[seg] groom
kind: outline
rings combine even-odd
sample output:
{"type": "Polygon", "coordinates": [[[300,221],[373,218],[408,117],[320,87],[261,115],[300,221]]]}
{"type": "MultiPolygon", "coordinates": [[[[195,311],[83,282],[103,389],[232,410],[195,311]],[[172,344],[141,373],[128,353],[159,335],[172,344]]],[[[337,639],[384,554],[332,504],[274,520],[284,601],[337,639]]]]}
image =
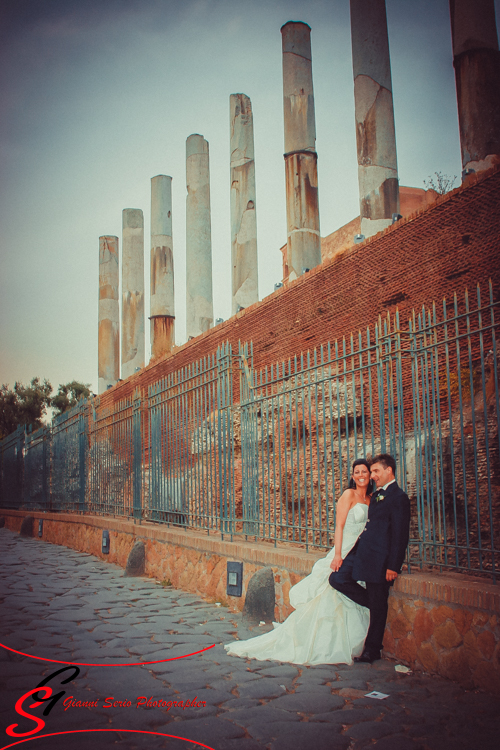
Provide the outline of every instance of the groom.
{"type": "Polygon", "coordinates": [[[371,478],[375,481],[376,489],[371,497],[366,527],[353,548],[344,559],[338,571],[331,573],[329,580],[331,586],[354,601],[370,610],[370,623],[362,654],[353,661],[370,663],[381,658],[382,643],[387,616],[389,591],[402,566],[409,538],[410,510],[409,498],[396,483],[395,476],[396,462],[390,454],[379,454],[372,459],[371,467],[371,478]],[[363,580],[366,584],[366,589],[357,582],[363,580]]]}

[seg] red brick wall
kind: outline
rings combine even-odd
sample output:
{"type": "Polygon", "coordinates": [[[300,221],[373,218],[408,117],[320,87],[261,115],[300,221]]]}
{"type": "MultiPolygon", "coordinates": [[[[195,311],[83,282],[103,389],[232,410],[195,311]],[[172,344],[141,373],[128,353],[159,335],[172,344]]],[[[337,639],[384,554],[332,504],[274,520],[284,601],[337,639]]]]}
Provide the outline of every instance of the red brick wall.
{"type": "Polygon", "coordinates": [[[145,387],[172,372],[214,353],[219,344],[229,340],[237,352],[238,341],[254,343],[254,365],[258,367],[291,357],[314,347],[373,325],[379,315],[399,309],[404,323],[413,309],[436,301],[440,306],[443,296],[451,297],[456,289],[462,298],[466,286],[475,297],[475,285],[480,282],[483,292],[487,293],[488,278],[492,279],[496,300],[500,295],[500,168],[473,177],[471,182],[438,199],[431,207],[402,220],[379,235],[336,256],[330,263],[320,266],[222,324],[176,350],[172,355],[151,365],[102,396],[102,404],[128,397],[137,385],[145,387]]]}

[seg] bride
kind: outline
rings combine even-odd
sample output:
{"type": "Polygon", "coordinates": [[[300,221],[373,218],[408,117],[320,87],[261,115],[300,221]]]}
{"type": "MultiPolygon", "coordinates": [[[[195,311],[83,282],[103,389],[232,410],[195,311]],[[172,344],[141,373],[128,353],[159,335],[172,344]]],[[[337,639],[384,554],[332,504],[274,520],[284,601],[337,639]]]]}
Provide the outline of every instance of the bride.
{"type": "Polygon", "coordinates": [[[355,544],[367,521],[371,485],[369,463],[362,458],[353,462],[352,477],[348,488],[338,500],[334,542],[335,546],[325,557],[316,562],[310,575],[290,589],[290,603],[295,611],[281,624],[274,623],[274,630],[251,639],[226,644],[224,648],[230,655],[308,665],[316,664],[341,663],[352,664],[353,657],[361,654],[369,623],[369,610],[357,604],[331,587],[328,580],[331,572],[339,569],[345,557],[355,544]]]}

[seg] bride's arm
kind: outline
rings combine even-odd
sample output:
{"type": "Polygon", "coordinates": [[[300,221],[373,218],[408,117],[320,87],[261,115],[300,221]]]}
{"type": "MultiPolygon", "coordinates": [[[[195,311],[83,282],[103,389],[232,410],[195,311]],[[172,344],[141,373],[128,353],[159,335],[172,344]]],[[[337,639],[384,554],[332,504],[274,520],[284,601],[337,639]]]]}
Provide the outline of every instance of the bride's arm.
{"type": "Polygon", "coordinates": [[[334,539],[335,555],[329,567],[334,571],[338,571],[342,564],[342,558],[341,554],[343,537],[343,533],[348,513],[352,505],[352,490],[346,490],[342,495],[337,503],[336,520],[334,539]]]}

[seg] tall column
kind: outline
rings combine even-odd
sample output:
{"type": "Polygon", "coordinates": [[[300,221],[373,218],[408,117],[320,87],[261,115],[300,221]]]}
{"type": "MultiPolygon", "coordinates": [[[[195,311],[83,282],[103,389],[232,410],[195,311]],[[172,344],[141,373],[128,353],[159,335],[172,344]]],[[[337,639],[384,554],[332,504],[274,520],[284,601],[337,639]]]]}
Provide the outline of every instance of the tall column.
{"type": "Polygon", "coordinates": [[[99,241],[99,292],[98,315],[98,394],[106,391],[108,385],[115,385],[120,376],[119,371],[120,366],[119,353],[119,267],[118,236],[100,236],[99,241]]]}
{"type": "Polygon", "coordinates": [[[232,262],[232,311],[234,315],[241,308],[245,308],[258,301],[258,277],[255,173],[253,122],[252,108],[250,98],[243,94],[231,94],[230,99],[230,135],[231,221],[232,262]]]}
{"type": "Polygon", "coordinates": [[[145,366],[144,306],[144,226],[143,213],[141,209],[124,209],[122,213],[122,348],[121,352],[122,368],[122,378],[126,378],[133,374],[137,369],[145,366]]]}
{"type": "Polygon", "coordinates": [[[391,224],[393,213],[399,213],[399,192],[391,74],[385,0],[350,0],[355,109],[361,225],[361,233],[366,237],[370,237],[391,224]]]}
{"type": "Polygon", "coordinates": [[[314,100],[312,76],[312,61],[310,37],[310,28],[306,23],[290,21],[282,27],[284,117],[286,194],[287,210],[287,257],[290,281],[301,275],[305,270],[321,264],[321,247],[319,217],[316,140],[314,100]]]}
{"type": "Polygon", "coordinates": [[[500,163],[500,56],[495,15],[494,0],[450,0],[451,25],[463,170],[471,169],[478,173],[500,163]]]}
{"type": "Polygon", "coordinates": [[[151,257],[150,280],[150,321],[151,355],[153,360],[163,356],[171,351],[175,342],[174,325],[175,321],[174,290],[173,248],[172,237],[172,177],[164,175],[159,175],[151,179],[151,257]]]}
{"type": "Polygon", "coordinates": [[[187,309],[187,334],[188,340],[197,336],[211,327],[213,323],[212,260],[209,170],[209,144],[201,135],[193,134],[186,139],[186,170],[187,188],[186,211],[186,265],[187,309]]]}

